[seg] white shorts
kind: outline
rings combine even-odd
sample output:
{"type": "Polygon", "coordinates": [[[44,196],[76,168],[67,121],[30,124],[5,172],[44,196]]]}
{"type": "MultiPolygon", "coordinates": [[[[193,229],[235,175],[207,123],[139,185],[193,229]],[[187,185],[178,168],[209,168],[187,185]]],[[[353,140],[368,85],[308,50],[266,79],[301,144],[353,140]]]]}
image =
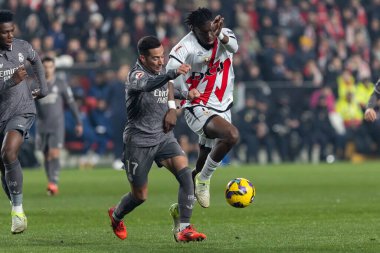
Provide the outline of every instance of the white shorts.
{"type": "Polygon", "coordinates": [[[185,108],[184,113],[185,118],[188,125],[192,131],[199,135],[199,144],[206,146],[204,147],[213,148],[215,141],[214,139],[207,138],[203,128],[208,121],[213,117],[217,115],[221,117],[231,123],[231,111],[229,110],[222,112],[218,112],[208,108],[200,106],[197,106],[189,108],[185,108]]]}

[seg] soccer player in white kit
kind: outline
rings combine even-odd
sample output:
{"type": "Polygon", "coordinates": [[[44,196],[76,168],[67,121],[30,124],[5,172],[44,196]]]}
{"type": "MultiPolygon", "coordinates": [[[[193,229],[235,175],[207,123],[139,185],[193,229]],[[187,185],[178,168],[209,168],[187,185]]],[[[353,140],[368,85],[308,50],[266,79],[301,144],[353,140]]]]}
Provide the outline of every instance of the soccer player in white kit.
{"type": "Polygon", "coordinates": [[[197,89],[200,94],[199,98],[191,101],[187,100],[182,102],[186,122],[193,131],[199,135],[199,144],[200,150],[195,169],[193,173],[195,184],[195,195],[200,205],[205,208],[210,206],[210,196],[209,189],[211,176],[225,156],[238,141],[239,133],[236,127],[231,124],[231,109],[233,102],[234,73],[232,65],[233,54],[237,52],[238,46],[234,33],[229,29],[223,28],[224,18],[219,15],[213,18],[211,11],[206,8],[199,8],[189,14],[185,22],[189,27],[191,31],[171,50],[167,67],[167,71],[177,68],[184,63],[191,65],[191,71],[185,75],[181,75],[174,80],[175,87],[183,92],[197,89]]]}

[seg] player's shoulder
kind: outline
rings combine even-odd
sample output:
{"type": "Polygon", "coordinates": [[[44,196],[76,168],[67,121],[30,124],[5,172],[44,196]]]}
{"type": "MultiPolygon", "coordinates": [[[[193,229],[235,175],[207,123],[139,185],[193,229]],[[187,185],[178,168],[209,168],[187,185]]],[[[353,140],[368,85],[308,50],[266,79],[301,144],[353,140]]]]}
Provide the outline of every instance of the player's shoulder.
{"type": "Polygon", "coordinates": [[[55,84],[61,87],[65,87],[68,86],[68,85],[65,79],[60,77],[56,77],[55,82],[55,84]]]}
{"type": "Polygon", "coordinates": [[[131,70],[128,75],[128,82],[131,82],[135,80],[140,79],[143,77],[148,75],[148,72],[137,62],[133,68],[131,70]]]}
{"type": "Polygon", "coordinates": [[[190,53],[194,51],[194,49],[196,46],[194,42],[196,42],[196,39],[193,33],[194,32],[190,32],[180,40],[176,46],[172,49],[172,53],[176,53],[185,52],[190,53]]]}
{"type": "Polygon", "coordinates": [[[12,45],[13,49],[20,50],[18,49],[23,49],[27,48],[31,46],[29,42],[26,41],[21,39],[15,39],[17,38],[13,39],[12,45]]]}

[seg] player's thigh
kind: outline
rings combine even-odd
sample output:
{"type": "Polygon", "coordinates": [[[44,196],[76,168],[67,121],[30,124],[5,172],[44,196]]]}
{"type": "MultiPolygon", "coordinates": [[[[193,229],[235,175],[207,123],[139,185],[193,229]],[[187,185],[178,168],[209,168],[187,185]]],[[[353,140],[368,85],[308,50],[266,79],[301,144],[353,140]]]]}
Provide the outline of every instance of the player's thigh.
{"type": "Polygon", "coordinates": [[[186,108],[184,111],[184,116],[187,123],[190,129],[194,132],[200,136],[206,137],[205,133],[204,132],[204,127],[207,123],[210,120],[217,115],[215,111],[213,111],[201,106],[194,106],[196,107],[186,108]]]}
{"type": "Polygon", "coordinates": [[[52,133],[50,133],[47,141],[48,145],[47,150],[48,148],[48,154],[50,158],[58,158],[60,153],[60,151],[63,147],[64,141],[64,130],[62,129],[60,129],[52,133]]]}
{"type": "Polygon", "coordinates": [[[63,148],[64,144],[64,137],[65,139],[64,133],[64,129],[62,128],[60,128],[58,129],[52,133],[49,134],[48,145],[49,149],[59,149],[63,148]]]}
{"type": "Polygon", "coordinates": [[[29,131],[34,122],[35,116],[34,114],[27,114],[25,115],[21,115],[15,116],[8,120],[5,126],[4,130],[4,134],[12,130],[17,130],[21,134],[23,138],[28,138],[29,134],[29,131]]]}
{"type": "Polygon", "coordinates": [[[215,138],[223,138],[230,129],[230,127],[234,127],[231,123],[231,111],[219,112],[202,107],[193,107],[193,108],[185,110],[185,117],[187,122],[189,126],[194,132],[198,134],[199,138],[199,144],[208,148],[212,148],[215,144],[215,138]]]}
{"type": "Polygon", "coordinates": [[[174,172],[184,168],[188,166],[188,160],[186,155],[177,141],[174,137],[168,139],[163,143],[161,144],[159,149],[156,155],[155,160],[158,166],[160,167],[164,166],[172,172],[174,172]]]}
{"type": "Polygon", "coordinates": [[[135,188],[141,187],[147,183],[148,179],[148,174],[152,166],[156,152],[157,152],[157,147],[138,147],[126,144],[124,147],[124,151],[123,160],[125,170],[129,181],[131,185],[135,188]]]}
{"type": "Polygon", "coordinates": [[[230,120],[223,114],[217,114],[208,121],[205,125],[203,130],[207,139],[213,139],[217,138],[220,139],[227,138],[231,132],[232,131],[237,131],[236,127],[232,125],[230,120]]]}

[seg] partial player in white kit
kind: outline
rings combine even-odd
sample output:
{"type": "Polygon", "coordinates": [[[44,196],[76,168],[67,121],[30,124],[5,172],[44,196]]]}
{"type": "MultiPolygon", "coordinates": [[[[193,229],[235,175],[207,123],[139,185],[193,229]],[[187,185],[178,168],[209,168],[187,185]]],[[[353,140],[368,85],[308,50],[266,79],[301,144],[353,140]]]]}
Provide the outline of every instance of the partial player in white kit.
{"type": "Polygon", "coordinates": [[[209,189],[211,176],[225,156],[238,141],[239,133],[236,127],[231,124],[231,114],[230,110],[233,104],[234,71],[232,65],[233,54],[237,52],[238,46],[234,33],[229,28],[223,28],[224,18],[219,15],[213,18],[211,11],[206,8],[200,8],[190,13],[185,22],[189,27],[191,31],[171,50],[167,67],[167,71],[178,68],[183,63],[191,65],[191,71],[185,75],[180,76],[174,80],[175,87],[183,92],[197,89],[200,93],[199,98],[191,101],[183,101],[184,112],[187,123],[192,130],[199,135],[199,143],[200,151],[193,175],[195,183],[195,194],[199,203],[203,207],[210,207],[210,196],[209,189]]]}

